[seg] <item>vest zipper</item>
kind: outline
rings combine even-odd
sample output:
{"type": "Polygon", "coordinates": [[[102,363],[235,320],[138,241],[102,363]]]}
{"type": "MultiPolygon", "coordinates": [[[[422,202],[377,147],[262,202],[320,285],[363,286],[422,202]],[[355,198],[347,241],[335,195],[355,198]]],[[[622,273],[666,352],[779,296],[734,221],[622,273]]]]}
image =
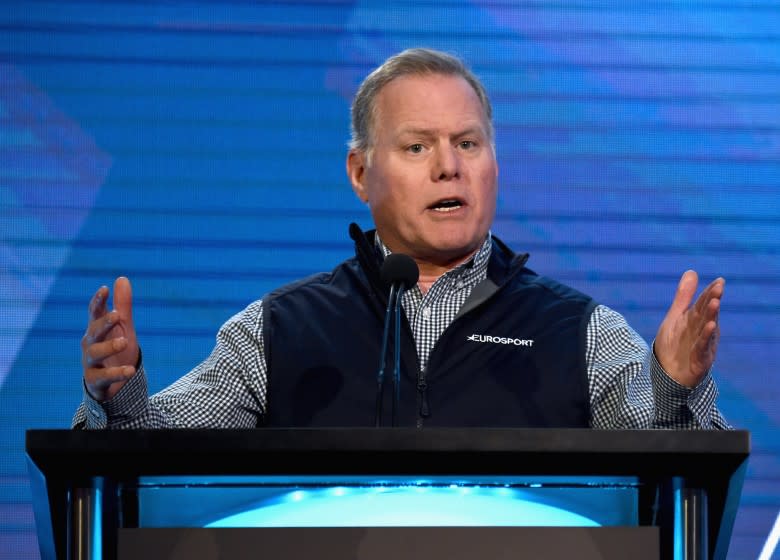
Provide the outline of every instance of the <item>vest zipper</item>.
{"type": "MultiPolygon", "coordinates": [[[[426,367],[418,371],[417,384],[419,408],[419,413],[416,424],[417,428],[422,428],[424,424],[424,420],[430,416],[430,409],[427,390],[428,386],[426,380],[426,367]]],[[[466,315],[470,314],[476,306],[462,315],[457,315],[449,326],[445,330],[440,337],[440,339],[444,336],[447,331],[452,329],[452,326],[459,321],[466,315]]],[[[503,285],[501,286],[496,286],[496,290],[489,294],[487,298],[479,302],[478,307],[482,306],[488,300],[494,297],[495,293],[499,291],[503,285]]],[[[430,364],[437,348],[439,345],[439,339],[434,344],[429,355],[428,364],[430,364]]],[[[527,261],[528,255],[524,255],[521,265],[527,261]]],[[[518,269],[510,275],[510,279],[521,270],[518,269]]]]}
{"type": "Polygon", "coordinates": [[[417,427],[422,427],[424,419],[430,416],[427,388],[425,377],[426,372],[424,368],[419,371],[417,382],[417,388],[419,395],[419,415],[417,423],[417,427]]]}

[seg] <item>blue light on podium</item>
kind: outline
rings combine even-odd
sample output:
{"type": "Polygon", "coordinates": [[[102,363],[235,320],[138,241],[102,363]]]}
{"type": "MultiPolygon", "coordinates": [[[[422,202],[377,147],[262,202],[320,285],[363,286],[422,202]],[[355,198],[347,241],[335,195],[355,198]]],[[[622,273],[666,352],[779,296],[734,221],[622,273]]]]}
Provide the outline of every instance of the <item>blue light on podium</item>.
{"type": "Polygon", "coordinates": [[[592,527],[601,525],[589,517],[559,507],[535,501],[532,496],[522,490],[512,488],[469,486],[412,486],[338,487],[298,489],[279,496],[272,501],[222,518],[211,523],[207,527],[318,527],[449,526],[569,526],[592,527]]]}

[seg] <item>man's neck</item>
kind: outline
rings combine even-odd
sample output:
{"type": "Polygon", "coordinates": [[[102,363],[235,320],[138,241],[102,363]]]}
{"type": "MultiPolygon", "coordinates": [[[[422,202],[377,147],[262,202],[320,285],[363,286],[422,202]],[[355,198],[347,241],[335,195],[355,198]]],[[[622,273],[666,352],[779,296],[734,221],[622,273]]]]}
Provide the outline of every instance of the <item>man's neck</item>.
{"type": "Polygon", "coordinates": [[[445,264],[437,264],[426,261],[419,261],[415,259],[419,269],[419,273],[418,285],[423,295],[427,293],[436,280],[451,270],[470,260],[479,251],[479,247],[476,250],[465,256],[445,264]]]}
{"type": "MultiPolygon", "coordinates": [[[[414,258],[419,270],[419,274],[418,285],[423,295],[427,293],[432,286],[442,275],[474,258],[484,245],[484,240],[483,243],[468,254],[457,257],[449,261],[438,262],[427,259],[422,259],[414,258]]],[[[376,233],[375,241],[382,249],[385,254],[392,251],[381,239],[378,233],[376,233]]],[[[490,233],[487,234],[489,239],[490,233]]]]}
{"type": "Polygon", "coordinates": [[[433,284],[438,278],[440,276],[432,277],[425,277],[421,275],[418,280],[418,285],[423,295],[427,293],[433,284]]]}

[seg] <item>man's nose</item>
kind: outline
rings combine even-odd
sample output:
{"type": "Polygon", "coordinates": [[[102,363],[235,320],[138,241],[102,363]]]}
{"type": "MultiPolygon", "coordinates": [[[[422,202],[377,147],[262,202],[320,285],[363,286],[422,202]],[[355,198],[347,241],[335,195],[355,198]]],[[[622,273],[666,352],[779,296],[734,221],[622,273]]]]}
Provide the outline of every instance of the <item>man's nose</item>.
{"type": "Polygon", "coordinates": [[[432,171],[432,179],[435,181],[445,181],[454,179],[459,177],[460,173],[460,157],[457,151],[456,147],[447,144],[437,147],[436,154],[432,171]]]}

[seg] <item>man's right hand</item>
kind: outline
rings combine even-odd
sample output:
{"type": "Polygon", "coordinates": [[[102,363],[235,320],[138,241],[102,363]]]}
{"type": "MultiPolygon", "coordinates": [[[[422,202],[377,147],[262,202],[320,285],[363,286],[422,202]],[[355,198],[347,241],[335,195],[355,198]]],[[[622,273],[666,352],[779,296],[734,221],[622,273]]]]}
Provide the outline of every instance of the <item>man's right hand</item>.
{"type": "Polygon", "coordinates": [[[107,305],[110,290],[105,286],[100,287],[90,301],[88,325],[81,342],[83,375],[87,391],[99,402],[111,399],[136,372],[136,367],[139,357],[139,348],[132,318],[132,292],[129,280],[123,276],[115,280],[113,291],[113,310],[109,311],[107,305]]]}

